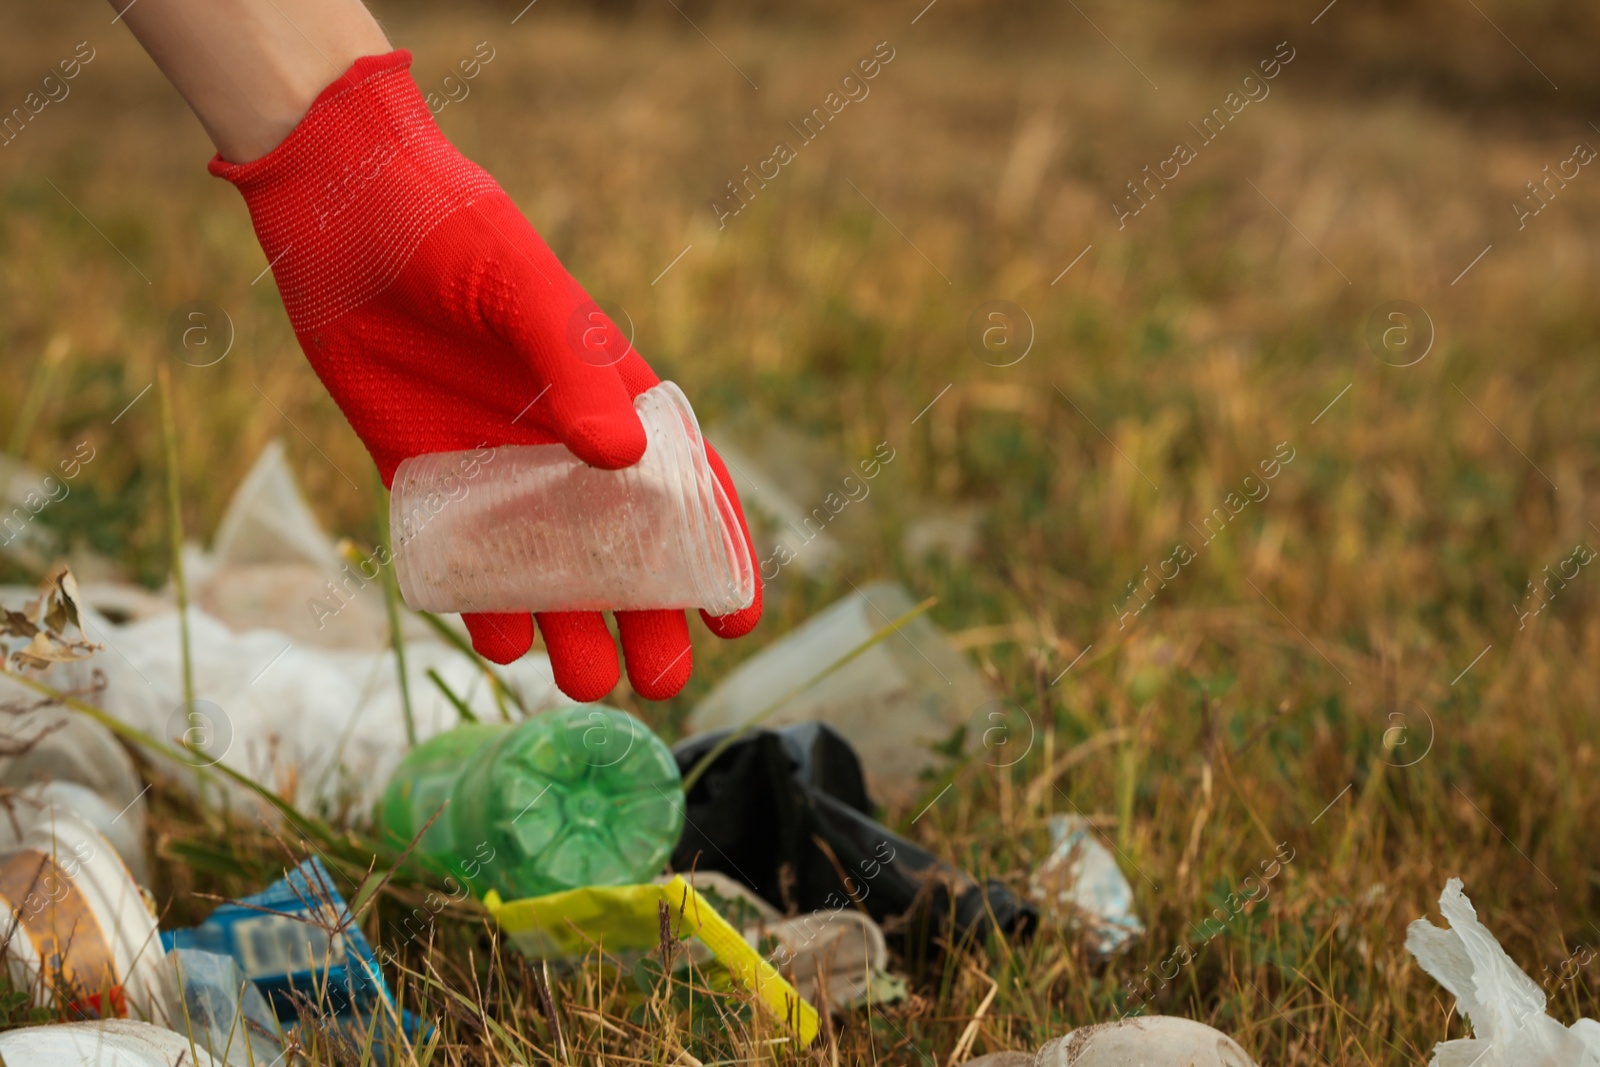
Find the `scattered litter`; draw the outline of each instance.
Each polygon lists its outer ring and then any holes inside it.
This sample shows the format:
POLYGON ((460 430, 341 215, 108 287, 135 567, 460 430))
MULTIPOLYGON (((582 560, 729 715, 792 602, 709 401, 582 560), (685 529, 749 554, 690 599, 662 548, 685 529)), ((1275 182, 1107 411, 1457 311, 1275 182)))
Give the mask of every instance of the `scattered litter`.
POLYGON ((887 973, 887 946, 882 929, 869 916, 852 909, 818 911, 774 922, 764 927, 764 936, 777 942, 769 958, 788 971, 804 997, 814 1004, 824 1003, 841 1012, 870 1002, 877 1005, 905 999, 907 992, 903 983, 887 973))
MULTIPOLYGON (((946 743, 969 723, 972 714, 995 696, 973 665, 926 616, 920 615, 831 674, 786 701, 763 722, 770 727, 811 720, 829 723, 855 747, 869 773, 874 791, 895 800, 909 800, 919 788, 918 772, 948 764, 932 748, 946 743)), ((735 727, 769 706, 774 697, 796 690, 916 605, 905 589, 894 583, 872 583, 837 602, 741 664, 692 710, 686 725, 692 734, 735 727)), ((966 745, 975 749, 979 739, 968 731, 966 745)))
POLYGON ((1110 956, 1126 948, 1145 931, 1142 923, 1133 910, 1133 890, 1108 850, 1098 841, 1088 820, 1078 815, 1054 814, 1047 820, 1052 850, 1029 878, 1029 897, 1042 905, 1045 912, 1065 925, 1083 929, 1089 937, 1092 948, 1101 956, 1110 956))
POLYGON ((880 926, 859 910, 821 911, 785 918, 781 912, 739 882, 717 871, 696 870, 682 876, 714 907, 797 986, 802 996, 812 1004, 828 1003, 838 1013, 868 1002, 877 1005, 904 999, 907 993, 902 982, 887 972, 887 946, 880 926))
POLYGON ((1129 1018, 1074 1030, 1041 1046, 1033 1062, 1038 1067, 1125 1067, 1148 1064, 1152 1067, 1257 1067, 1247 1053, 1232 1039, 1212 1027, 1181 1017, 1148 1016, 1129 1018))
MULTIPOLYGON (((193 1046, 187 1035, 142 1021, 106 1020, 68 1024, 25 1027, 0 1033, 0 1061, 8 1067, 221 1067, 204 1049, 193 1046)), ((271 1067, 264 1061, 256 1067, 271 1067)))
POLYGON ((86 820, 67 808, 41 804, 13 795, 0 817, 0 905, 8 916, 3 954, 14 989, 30 992, 34 1005, 58 1008, 68 1018, 127 1017, 164 1024, 171 1022, 177 990, 147 898, 108 841, 86 820))
POLYGON ((515 947, 532 958, 574 961, 594 953, 596 945, 602 945, 607 955, 621 959, 637 958, 660 945, 663 935, 662 904, 666 905, 672 935, 680 941, 692 936, 703 944, 736 981, 752 992, 807 1046, 814 1040, 820 1024, 815 1009, 702 895, 679 876, 664 884, 654 884, 584 888, 520 900, 504 901, 493 890, 483 899, 486 907, 515 947))
POLYGON ((1459 878, 1451 878, 1439 899, 1439 909, 1451 926, 1438 928, 1423 918, 1409 924, 1405 945, 1425 972, 1456 997, 1458 1011, 1471 1027, 1474 1037, 1440 1042, 1435 1046, 1431 1067, 1595 1067, 1600 1064, 1600 1022, 1585 1017, 1568 1028, 1546 1014, 1546 994, 1507 954, 1490 931, 1480 922, 1459 878))
MULTIPOLYGON (((994 879, 983 885, 874 821, 858 756, 841 734, 826 723, 801 723, 778 730, 756 729, 731 743, 688 792, 684 835, 672 859, 675 869, 715 870, 737 878, 782 911, 841 913, 859 903, 887 934, 920 951, 931 950, 947 915, 954 915, 953 941, 987 939, 993 921, 1006 936, 1025 936, 1037 922, 1037 910, 994 879)), ((726 738, 726 732, 692 736, 673 749, 679 766, 685 773, 726 738)))
POLYGON ((316 857, 299 863, 286 877, 258 893, 221 905, 201 925, 161 933, 166 950, 197 949, 230 957, 267 998, 280 1022, 292 1025, 300 1020, 297 997, 362 1036, 377 1017, 377 1045, 387 1045, 386 1030, 398 1012, 407 1038, 415 1038, 420 1024, 410 1012, 399 1012, 371 948, 326 867, 316 857))
POLYGON ((623 885, 646 881, 661 871, 678 841, 684 816, 678 767, 670 750, 638 718, 597 704, 541 713, 519 724, 474 724, 457 727, 415 748, 402 760, 380 801, 378 823, 382 841, 397 854, 418 839, 413 855, 435 875, 460 877, 481 892, 490 887, 509 898, 532 897, 588 886, 623 885))
MULTIPOLYGON (((288 465, 282 442, 274 439, 265 447, 229 500, 208 553, 189 547, 184 562, 196 605, 237 633, 267 628, 284 634, 300 645, 331 649, 381 650, 389 646, 386 606, 377 577, 370 577, 345 559, 317 521, 288 465)), ((414 621, 407 638, 426 638, 422 625, 414 621)))
MULTIPOLYGON (((94 661, 107 683, 98 700, 104 711, 171 745, 189 740, 199 746, 190 767, 224 763, 308 811, 369 810, 406 749, 405 713, 393 653, 322 649, 295 644, 284 633, 260 629, 237 635, 223 624, 191 606, 188 621, 196 704, 185 705, 178 617, 176 612, 117 627, 85 609, 86 628, 91 639, 108 646, 94 661)), ((406 675, 417 736, 424 740, 461 722, 460 712, 429 675, 432 671, 480 720, 500 720, 502 713, 485 673, 459 651, 439 641, 419 641, 405 645, 406 675)), ((528 656, 498 671, 531 712, 562 701, 545 657, 528 656)), ((193 772, 177 765, 179 782, 195 782, 193 772)))
POLYGON ((179 948, 170 953, 179 974, 184 1006, 182 1022, 197 1047, 232 1067, 267 1067, 282 1060, 285 1041, 277 1018, 259 988, 248 979, 232 957, 192 948, 179 948))
MULTIPOLYGON (((365 569, 342 561, 339 549, 318 526, 284 459, 280 442, 265 448, 228 505, 211 552, 186 545, 185 569, 194 598, 186 615, 196 703, 186 705, 179 617, 173 602, 126 583, 88 583, 78 591, 83 636, 104 648, 91 661, 55 663, 40 679, 58 690, 84 692, 106 712, 167 743, 191 742, 201 749, 189 766, 221 763, 275 790, 302 809, 324 814, 369 810, 407 747, 404 701, 388 634, 382 578, 370 563, 365 569)), ((450 728, 463 719, 451 696, 484 721, 502 720, 508 712, 479 665, 440 639, 419 617, 403 614, 406 686, 419 741, 450 728)), ((530 654, 496 671, 528 712, 568 703, 557 690, 547 656, 530 654)), ((37 596, 36 589, 0 587, 0 600, 9 605, 37 596)), ((233 800, 256 803, 254 795, 228 787, 233 800)), ((187 767, 176 767, 179 782, 197 782, 187 767)), ((0 676, 0 695, 15 689, 0 676)), ((259 813, 274 819, 277 813, 259 804, 259 813)))
POLYGON ((5 733, 0 738, 0 787, 20 790, 23 795, 41 803, 55 803, 82 816, 110 841, 139 884, 148 884, 148 868, 144 848, 146 813, 144 790, 131 757, 108 728, 82 714, 60 707, 32 707, 0 718, 5 733))

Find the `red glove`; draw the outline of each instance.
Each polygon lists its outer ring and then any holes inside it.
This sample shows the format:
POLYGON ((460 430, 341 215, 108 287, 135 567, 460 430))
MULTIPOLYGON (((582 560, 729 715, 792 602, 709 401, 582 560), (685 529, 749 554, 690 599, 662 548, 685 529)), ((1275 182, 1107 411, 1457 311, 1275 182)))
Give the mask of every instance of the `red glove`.
MULTIPOLYGON (((413 455, 503 445, 562 443, 587 463, 606 469, 626 467, 641 458, 647 440, 630 400, 659 379, 561 264, 495 181, 443 138, 409 73, 409 51, 360 59, 317 98, 300 124, 268 156, 240 166, 215 157, 209 169, 241 189, 301 348, 390 483, 400 461, 413 455)), ((680 690, 693 669, 687 625, 683 611, 616 612, 631 684, 646 699, 665 699, 680 690)), ((539 614, 538 618, 559 687, 576 701, 598 700, 613 688, 619 676, 615 647, 599 612, 539 614)), ((531 647, 534 622, 527 613, 464 614, 476 650, 495 663, 511 662, 531 647)), ((711 631, 728 639, 752 630, 762 611, 759 578, 753 606, 725 617, 702 616, 711 631)), ((707 446, 708 459, 744 524, 737 496, 720 457, 707 446)))

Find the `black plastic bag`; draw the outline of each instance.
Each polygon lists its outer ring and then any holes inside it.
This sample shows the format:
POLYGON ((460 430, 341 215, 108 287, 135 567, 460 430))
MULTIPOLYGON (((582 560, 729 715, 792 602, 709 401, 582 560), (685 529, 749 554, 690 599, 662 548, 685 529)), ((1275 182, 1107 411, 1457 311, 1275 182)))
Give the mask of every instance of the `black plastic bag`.
MULTIPOLYGON (((1026 937, 1037 924, 1037 910, 994 879, 983 884, 874 821, 857 753, 839 733, 823 723, 802 723, 775 730, 755 729, 728 746, 688 793, 685 830, 672 860, 675 870, 715 870, 736 878, 782 911, 803 913, 860 904, 917 969, 935 955, 940 937, 953 945, 985 942, 994 928, 1011 937, 1026 937)), ((685 774, 730 733, 719 731, 690 737, 673 748, 680 770, 685 774)))

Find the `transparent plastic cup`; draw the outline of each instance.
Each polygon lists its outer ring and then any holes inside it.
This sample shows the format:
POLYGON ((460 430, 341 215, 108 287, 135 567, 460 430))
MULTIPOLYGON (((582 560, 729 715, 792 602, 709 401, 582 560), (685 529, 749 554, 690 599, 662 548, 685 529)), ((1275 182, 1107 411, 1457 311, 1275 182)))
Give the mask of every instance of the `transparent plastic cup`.
POLYGON ((396 574, 405 603, 413 609, 437 612, 620 610, 697 607, 719 616, 751 605, 755 590, 755 566, 728 497, 710 467, 700 429, 686 397, 674 383, 663 382, 635 398, 635 408, 646 430, 648 446, 639 464, 612 472, 587 466, 562 445, 516 446, 416 456, 401 462, 391 485, 390 516, 396 574))

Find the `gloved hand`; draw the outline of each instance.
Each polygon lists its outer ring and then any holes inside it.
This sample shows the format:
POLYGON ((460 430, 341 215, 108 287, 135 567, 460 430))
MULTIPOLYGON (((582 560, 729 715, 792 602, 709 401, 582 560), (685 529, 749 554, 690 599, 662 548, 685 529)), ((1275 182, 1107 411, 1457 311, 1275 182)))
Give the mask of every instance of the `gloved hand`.
MULTIPOLYGON (((301 347, 390 484, 399 462, 413 455, 503 445, 562 443, 588 464, 607 469, 626 467, 642 457, 647 440, 630 400, 659 379, 559 262, 496 182, 443 138, 409 73, 409 51, 362 58, 317 98, 300 124, 266 157, 241 165, 214 158, 209 169, 241 189, 301 347)), ((538 619, 559 687, 576 701, 598 700, 613 688, 619 675, 614 644, 599 612, 540 613, 538 619)), ((646 699, 664 699, 680 690, 693 668, 686 620, 683 611, 616 612, 631 684, 646 699)), ((531 647, 534 622, 527 613, 464 614, 476 650, 495 663, 511 662, 531 647)), ((727 616, 703 618, 711 631, 727 639, 744 635, 758 622, 762 604, 759 577, 753 606, 727 616)), ((708 457, 744 527, 742 511, 725 466, 708 445, 708 457)))

